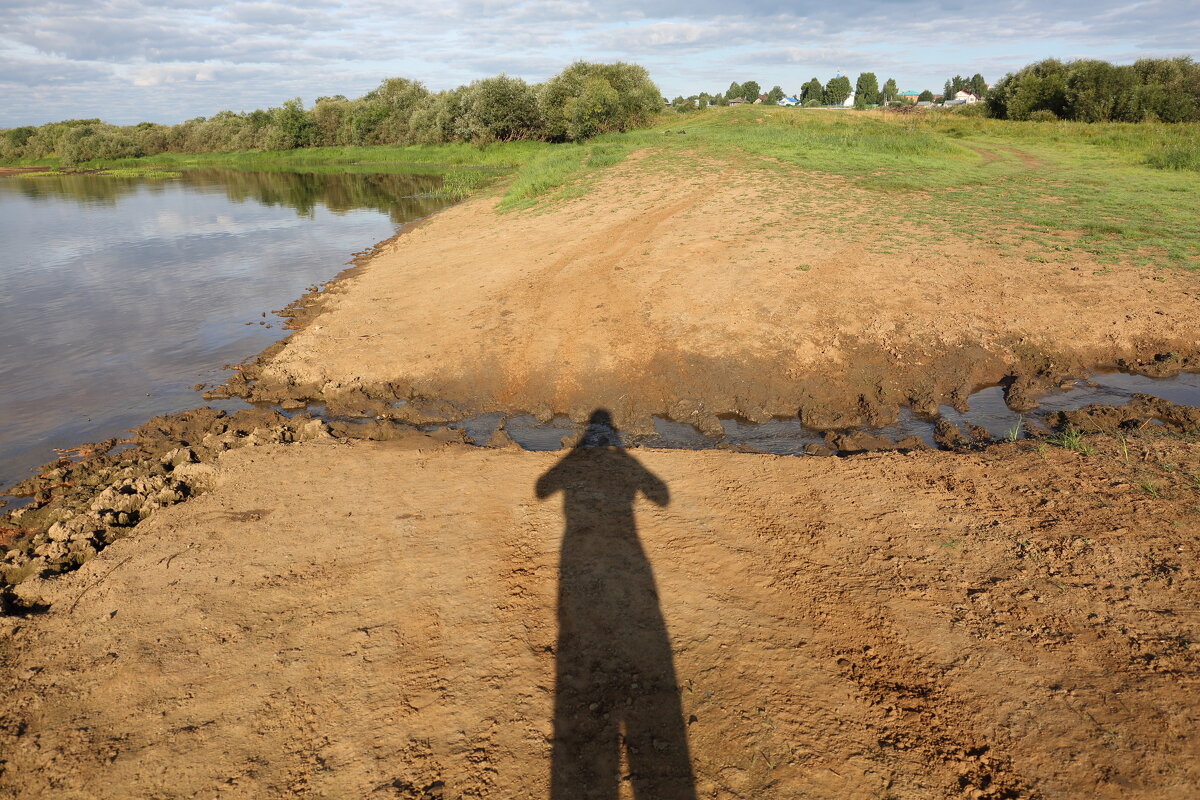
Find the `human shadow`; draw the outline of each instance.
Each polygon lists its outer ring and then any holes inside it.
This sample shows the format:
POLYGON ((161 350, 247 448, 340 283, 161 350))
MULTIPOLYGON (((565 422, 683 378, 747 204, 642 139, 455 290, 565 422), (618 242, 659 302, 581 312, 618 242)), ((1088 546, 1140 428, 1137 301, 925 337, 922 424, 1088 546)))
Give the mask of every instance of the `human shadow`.
POLYGON ((652 571, 638 537, 633 505, 639 492, 660 507, 669 504, 668 486, 625 451, 607 410, 595 410, 580 442, 536 482, 536 497, 543 499, 560 490, 564 496, 565 530, 561 545, 554 727, 551 774, 551 800, 616 800, 620 781, 628 779, 638 800, 695 800, 694 783, 672 654, 652 571), (622 747, 629 775, 621 776, 622 747))

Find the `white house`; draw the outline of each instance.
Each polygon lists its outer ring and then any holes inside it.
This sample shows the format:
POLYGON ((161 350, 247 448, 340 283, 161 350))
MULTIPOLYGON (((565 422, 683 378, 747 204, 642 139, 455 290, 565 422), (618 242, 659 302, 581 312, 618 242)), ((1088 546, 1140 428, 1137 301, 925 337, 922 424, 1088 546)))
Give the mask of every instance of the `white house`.
POLYGON ((847 107, 853 107, 855 97, 855 93, 852 91, 850 95, 843 101, 842 106, 847 107))
POLYGON ((945 101, 944 106, 979 103, 979 98, 972 93, 960 90, 955 94, 954 98, 945 101))
POLYGON ((777 105, 784 106, 795 106, 800 104, 800 102, 796 97, 786 96, 778 101, 777 105))

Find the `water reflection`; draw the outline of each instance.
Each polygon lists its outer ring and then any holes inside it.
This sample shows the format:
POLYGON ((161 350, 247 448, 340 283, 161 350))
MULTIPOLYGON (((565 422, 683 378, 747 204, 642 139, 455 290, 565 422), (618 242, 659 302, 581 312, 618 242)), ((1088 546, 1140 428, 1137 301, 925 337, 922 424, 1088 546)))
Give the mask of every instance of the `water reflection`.
POLYGON ((396 224, 430 214, 447 203, 429 194, 440 185, 440 176, 420 175, 255 173, 210 169, 186 173, 180 180, 139 180, 88 175, 0 179, 0 425, 0 487, 23 477, 29 469, 52 458, 51 449, 112 437, 154 415, 204 404, 192 385, 220 380, 220 366, 255 354, 285 333, 271 311, 285 306, 312 285, 334 277, 352 253, 394 234, 396 224))
POLYGON ((3 180, 1 191, 14 191, 32 200, 48 198, 68 198, 91 204, 114 205, 122 198, 134 195, 161 195, 176 192, 180 184, 191 190, 222 193, 232 202, 252 201, 264 205, 290 208, 305 216, 311 216, 319 206, 336 213, 360 209, 371 209, 387 214, 392 221, 398 223, 425 216, 445 205, 445 200, 436 196, 442 185, 442 176, 429 174, 327 173, 319 171, 289 172, 245 171, 217 168, 185 170, 179 178, 155 180, 80 174, 49 178, 23 178, 17 175, 3 180))

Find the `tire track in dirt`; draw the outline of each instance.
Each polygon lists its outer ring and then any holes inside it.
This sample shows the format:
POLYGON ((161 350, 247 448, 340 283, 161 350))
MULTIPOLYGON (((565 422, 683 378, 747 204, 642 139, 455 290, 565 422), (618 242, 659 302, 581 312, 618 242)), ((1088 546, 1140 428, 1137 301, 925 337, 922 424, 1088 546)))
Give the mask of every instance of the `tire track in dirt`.
MULTIPOLYGON (((630 218, 627 214, 587 236, 541 270, 527 273, 517 291, 493 298, 496 303, 504 301, 509 309, 517 309, 495 333, 498 338, 515 343, 520 341, 522 329, 540 325, 546 333, 544 338, 533 337, 499 364, 504 383, 497 397, 505 403, 529 389, 530 365, 540 362, 561 366, 589 362, 612 369, 607 357, 639 338, 648 338, 635 327, 617 327, 607 324, 611 319, 638 320, 644 318, 637 305, 642 299, 637 293, 609 290, 613 284, 646 281, 646 274, 624 274, 630 253, 655 241, 657 231, 680 214, 693 209, 705 193, 698 189, 662 206, 660 194, 648 206, 652 211, 630 218), (584 336, 564 336, 560 333, 591 319, 584 336), (545 297, 554 295, 567 300, 547 312, 545 297), (531 312, 542 312, 538 320, 524 318, 531 312), (545 356, 547 347, 553 347, 552 356, 545 356)), ((553 406, 577 387, 566 369, 567 375, 537 376, 555 381, 547 401, 553 406)))
MULTIPOLYGON (((999 800, 1042 797, 1016 771, 1007 755, 996 751, 994 743, 980 741, 969 733, 974 727, 964 699, 957 697, 936 674, 920 667, 920 660, 903 641, 904 636, 883 607, 864 609, 861 596, 872 588, 859 573, 845 571, 845 566, 777 556, 805 552, 805 547, 796 541, 798 529, 766 510, 770 505, 746 483, 727 481, 720 485, 730 504, 751 515, 760 541, 786 542, 788 546, 763 548, 773 555, 776 585, 794 597, 793 607, 838 608, 842 613, 834 624, 827 615, 815 614, 813 643, 819 642, 827 657, 835 662, 842 677, 858 687, 860 702, 866 704, 877 720, 879 747, 890 749, 898 756, 915 752, 921 761, 958 771, 957 785, 944 785, 945 797, 957 797, 974 790, 972 797, 999 800)), ((793 511, 791 518, 818 520, 836 519, 838 502, 829 503, 819 496, 793 511)), ((811 543, 821 537, 842 535, 838 529, 819 524, 808 527, 811 543)), ((893 528, 882 520, 905 515, 893 507, 876 516, 880 528, 893 528)))

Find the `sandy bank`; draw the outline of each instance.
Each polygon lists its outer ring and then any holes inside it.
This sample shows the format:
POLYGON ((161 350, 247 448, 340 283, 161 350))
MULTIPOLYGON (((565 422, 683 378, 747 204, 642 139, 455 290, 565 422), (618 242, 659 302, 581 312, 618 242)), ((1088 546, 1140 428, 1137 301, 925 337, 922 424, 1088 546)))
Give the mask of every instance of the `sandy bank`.
MULTIPOLYGON (((47 612, 8 622, 0 797, 464 797, 545 798, 549 779, 561 602, 580 590, 614 642, 650 635, 633 608, 656 606, 668 633, 683 728, 701 798, 1185 797, 1200 781, 1194 732, 1200 716, 1196 677, 1197 515, 1186 492, 1152 497, 1136 487, 1118 458, 1011 445, 971 454, 921 453, 802 459, 711 452, 629 451, 629 461, 591 455, 553 474, 563 454, 469 448, 414 435, 396 443, 320 441, 243 447, 220 456, 210 492, 159 511, 76 572, 19 588, 51 605, 47 612), (576 531, 629 544, 593 552, 611 584, 649 590, 615 595, 588 586, 601 575, 565 572, 564 502, 576 531), (625 516, 602 501, 626 493, 625 516), (571 507, 575 491, 595 500, 571 507)), ((636 674, 565 712, 573 724, 595 725, 673 689, 636 674)), ((1200 470, 1194 446, 1158 439, 1133 445, 1132 456, 1200 470)), ((658 737, 640 753, 665 758, 681 743, 658 737)))
POLYGON ((657 170, 636 159, 605 172, 587 195, 538 211, 498 215, 486 197, 443 211, 425 225, 382 248, 363 270, 324 298, 320 317, 248 373, 258 399, 328 402, 334 409, 384 411, 398 399, 412 402, 396 415, 422 421, 492 410, 585 416, 595 404, 608 406, 625 426, 645 430, 651 413, 713 429, 719 413, 735 413, 752 420, 800 414, 806 422, 823 427, 888 422, 902 403, 930 412, 940 403, 961 404, 974 387, 1010 378, 1013 406, 1022 407, 1038 387, 1100 367, 1150 370, 1159 374, 1196 366, 1197 277, 1184 271, 1164 276, 1136 268, 1102 269, 1077 252, 1068 263, 1042 263, 947 237, 914 237, 911 249, 887 254, 832 230, 840 213, 882 197, 799 172, 744 175, 719 166, 682 176, 657 170))

